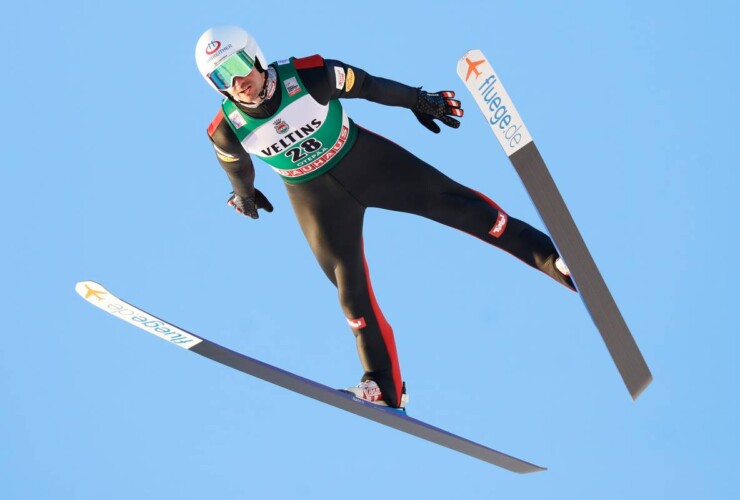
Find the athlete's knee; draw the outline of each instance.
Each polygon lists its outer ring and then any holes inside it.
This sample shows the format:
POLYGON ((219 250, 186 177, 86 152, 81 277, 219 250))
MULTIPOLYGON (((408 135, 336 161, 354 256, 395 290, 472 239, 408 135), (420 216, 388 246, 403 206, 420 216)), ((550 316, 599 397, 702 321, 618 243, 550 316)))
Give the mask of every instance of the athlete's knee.
POLYGON ((343 309, 348 316, 362 312, 369 299, 369 294, 367 280, 364 271, 346 269, 348 268, 341 266, 335 270, 335 275, 337 279, 337 287, 339 300, 343 309))
POLYGON ((340 304, 345 315, 350 320, 354 318, 359 317, 364 313, 366 300, 362 299, 367 295, 360 290, 344 289, 340 287, 338 290, 338 295, 340 304))

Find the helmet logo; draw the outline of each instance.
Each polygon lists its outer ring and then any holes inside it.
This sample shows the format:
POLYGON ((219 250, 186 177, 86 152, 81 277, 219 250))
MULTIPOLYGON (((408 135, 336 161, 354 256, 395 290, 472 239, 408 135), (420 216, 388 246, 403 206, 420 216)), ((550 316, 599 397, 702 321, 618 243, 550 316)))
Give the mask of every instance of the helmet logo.
POLYGON ((211 55, 215 53, 219 50, 221 46, 221 42, 219 41, 211 41, 206 47, 205 51, 207 55, 211 55))

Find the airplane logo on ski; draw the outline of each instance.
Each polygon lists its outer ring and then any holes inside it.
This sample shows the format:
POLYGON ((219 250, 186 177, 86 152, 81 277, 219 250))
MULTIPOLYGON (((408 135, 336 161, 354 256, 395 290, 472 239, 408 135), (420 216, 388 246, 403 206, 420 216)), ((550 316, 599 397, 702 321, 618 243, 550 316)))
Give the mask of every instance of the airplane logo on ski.
POLYGON ((102 294, 106 294, 107 292, 100 290, 96 290, 92 289, 89 285, 85 284, 84 285, 87 290, 85 297, 87 299, 93 296, 99 300, 104 300, 104 298, 100 295, 102 294))
POLYGON ((487 60, 483 59, 476 61, 471 61, 469 57, 465 57, 465 61, 468 66, 467 73, 465 78, 465 82, 468 81, 472 73, 475 73, 475 79, 482 74, 477 68, 487 60))

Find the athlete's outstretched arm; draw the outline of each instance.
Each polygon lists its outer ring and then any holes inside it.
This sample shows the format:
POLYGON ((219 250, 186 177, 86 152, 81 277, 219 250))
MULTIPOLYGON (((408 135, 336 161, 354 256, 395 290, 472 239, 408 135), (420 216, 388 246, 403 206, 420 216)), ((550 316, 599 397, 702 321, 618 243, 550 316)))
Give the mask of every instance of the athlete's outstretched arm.
POLYGON ((347 73, 352 72, 355 76, 355 84, 348 90, 346 86, 346 80, 343 88, 338 90, 333 97, 338 98, 359 98, 385 105, 403 107, 411 110, 418 100, 419 88, 406 85, 396 81, 372 75, 362 69, 334 60, 327 60, 327 70, 329 70, 329 76, 334 75, 336 81, 337 70, 334 68, 343 68, 347 73))
POLYGON ((434 133, 441 131, 433 119, 438 119, 448 126, 455 128, 459 127, 459 121, 452 116, 464 116, 459 101, 453 99, 455 92, 449 91, 429 93, 418 88, 409 86, 399 82, 372 75, 361 69, 338 60, 324 59, 315 54, 314 56, 296 60, 296 66, 309 92, 319 102, 326 105, 331 99, 346 98, 360 98, 390 106, 397 106, 411 109, 422 124, 434 133))
POLYGON ((307 89, 316 100, 322 104, 327 104, 331 99, 346 98, 360 98, 386 105, 403 107, 411 109, 418 100, 418 88, 409 86, 395 81, 373 76, 358 67, 347 64, 337 60, 325 59, 318 55, 295 60, 295 64, 307 89))

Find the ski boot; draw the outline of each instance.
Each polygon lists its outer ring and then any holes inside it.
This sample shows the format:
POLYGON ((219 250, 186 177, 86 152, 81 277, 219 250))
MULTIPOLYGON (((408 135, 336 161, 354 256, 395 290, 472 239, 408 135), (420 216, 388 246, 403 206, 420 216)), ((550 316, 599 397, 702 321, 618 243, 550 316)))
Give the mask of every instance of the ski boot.
MULTIPOLYGON (((356 386, 340 390, 343 392, 351 393, 357 398, 379 406, 389 406, 383 398, 382 392, 377 383, 371 380, 361 382, 356 386)), ((398 408, 391 408, 405 413, 405 408, 409 399, 405 389, 405 385, 404 383, 400 407, 398 408)))

